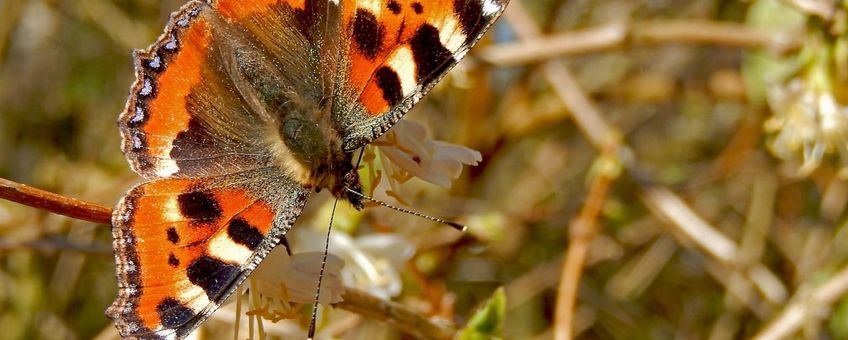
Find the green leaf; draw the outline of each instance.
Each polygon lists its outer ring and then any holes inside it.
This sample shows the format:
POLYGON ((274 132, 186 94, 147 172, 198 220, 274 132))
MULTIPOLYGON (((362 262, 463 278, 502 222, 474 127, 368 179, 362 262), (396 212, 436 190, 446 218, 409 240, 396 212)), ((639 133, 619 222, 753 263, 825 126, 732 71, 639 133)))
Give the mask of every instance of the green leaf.
POLYGON ((503 327, 505 318, 506 306, 506 296, 503 288, 499 287, 494 293, 484 306, 477 311, 463 330, 461 330, 457 339, 462 340, 497 339, 502 338, 503 327))

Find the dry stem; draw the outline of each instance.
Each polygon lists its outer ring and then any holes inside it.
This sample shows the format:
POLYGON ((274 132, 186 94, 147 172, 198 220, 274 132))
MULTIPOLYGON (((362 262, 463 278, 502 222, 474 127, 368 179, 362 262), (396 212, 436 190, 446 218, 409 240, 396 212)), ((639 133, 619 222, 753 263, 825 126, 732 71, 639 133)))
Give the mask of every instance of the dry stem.
POLYGON ((519 41, 494 45, 480 50, 477 54, 482 60, 499 65, 517 65, 543 61, 559 57, 607 51, 630 45, 644 45, 673 43, 706 44, 721 46, 751 48, 763 48, 776 53, 784 53, 798 47, 799 39, 790 32, 756 29, 741 24, 699 20, 656 20, 629 24, 621 23, 613 23, 583 30, 561 33, 549 36, 537 36, 519 41))
POLYGON ((346 288, 342 295, 344 301, 335 305, 335 306, 372 319, 384 322, 395 327, 407 334, 422 339, 451 339, 456 331, 446 319, 441 322, 435 322, 415 312, 400 304, 385 300, 360 290, 346 288))
MULTIPOLYGON (((575 307, 577 302, 578 289, 581 276, 591 244, 598 232, 597 219, 602 209, 615 174, 611 171, 602 171, 594 179, 587 198, 577 219, 574 220, 570 226, 570 240, 561 275, 555 314, 554 339, 559 340, 571 339, 574 335, 573 324, 575 307)), ((599 162, 609 162, 605 158, 599 162)))
POLYGON ((1 178, 0 179, 0 198, 15 202, 36 208, 73 218, 103 224, 110 224, 111 216, 111 208, 78 200, 53 193, 1 178))
POLYGON ((841 297, 848 293, 848 267, 845 267, 824 284, 817 288, 809 295, 803 293, 803 291, 795 294, 804 296, 794 296, 791 304, 784 309, 780 316, 776 318, 766 327, 757 334, 753 339, 760 340, 773 340, 786 338, 790 336, 801 327, 804 322, 811 316, 815 316, 819 314, 824 306, 829 306, 841 297))

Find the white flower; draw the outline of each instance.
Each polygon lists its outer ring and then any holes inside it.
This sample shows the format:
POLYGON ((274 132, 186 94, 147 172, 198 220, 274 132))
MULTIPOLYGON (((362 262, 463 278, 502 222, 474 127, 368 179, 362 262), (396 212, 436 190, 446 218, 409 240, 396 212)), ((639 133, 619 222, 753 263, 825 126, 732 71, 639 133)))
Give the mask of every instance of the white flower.
POLYGON ((365 289, 373 294, 386 299, 397 296, 401 293, 402 283, 400 272, 408 260, 414 256, 416 249, 411 242, 397 235, 387 234, 375 234, 357 238, 354 244, 359 252, 363 255, 362 259, 368 260, 352 263, 350 270, 342 273, 351 274, 350 279, 360 286, 365 285, 365 289))
MULTIPOLYGON (((270 252, 249 278, 251 292, 250 305, 247 315, 276 322, 286 319, 299 319, 303 316, 300 312, 303 305, 314 303, 319 274, 324 253, 318 252, 308 252, 296 253, 290 256, 284 246, 279 246, 270 252)), ((336 303, 343 301, 341 295, 344 291, 340 273, 345 263, 339 258, 329 253, 322 283, 319 303, 325 305, 336 303)))
MULTIPOLYGON (((300 252, 289 256, 284 246, 278 246, 266 257, 253 273, 252 278, 256 288, 261 296, 285 302, 302 303, 313 303, 323 256, 323 252, 300 252)), ((330 253, 327 260, 321 288, 319 303, 326 305, 343 301, 341 295, 344 289, 341 280, 341 272, 344 265, 344 260, 330 253)))
MULTIPOLYGON (((346 266, 341 271, 341 277, 345 285, 358 288, 387 299, 396 296, 401 293, 402 285, 400 271, 408 260, 415 254, 416 248, 411 242, 398 235, 392 234, 381 234, 369 235, 355 238, 343 233, 332 233, 330 247, 333 256, 337 256, 345 262, 346 266)), ((313 250, 323 246, 323 236, 316 232, 306 229, 306 230, 295 233, 296 242, 313 250)))
POLYGON ((822 162, 827 154, 836 154, 842 161, 841 176, 848 176, 848 108, 839 104, 830 91, 818 91, 801 79, 794 79, 785 86, 771 87, 768 92, 769 104, 775 114, 765 124, 765 130, 775 135, 768 145, 775 155, 785 160, 800 159, 799 175, 806 176, 812 173, 822 162))
POLYGON ((429 135, 423 125, 409 120, 401 120, 393 128, 374 143, 380 151, 383 166, 392 188, 396 190, 395 183, 402 183, 415 176, 425 181, 444 187, 450 187, 452 181, 460 176, 464 165, 477 165, 482 159, 481 154, 477 151, 462 146, 434 140, 429 135))

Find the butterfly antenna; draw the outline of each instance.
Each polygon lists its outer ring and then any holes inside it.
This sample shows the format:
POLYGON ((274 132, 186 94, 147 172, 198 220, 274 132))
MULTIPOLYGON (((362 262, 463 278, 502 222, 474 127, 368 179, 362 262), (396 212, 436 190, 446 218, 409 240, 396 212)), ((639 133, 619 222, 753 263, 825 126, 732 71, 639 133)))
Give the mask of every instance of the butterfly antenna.
POLYGON ((467 230, 467 226, 459 223, 445 220, 427 215, 414 211, 399 207, 394 206, 390 204, 376 199, 362 193, 356 191, 349 188, 346 188, 347 191, 356 195, 363 199, 367 200, 388 208, 422 218, 439 223, 447 225, 456 229, 463 232, 467 230))
MULTIPOLYGON (((314 338, 315 334, 317 319, 317 312, 319 305, 320 292, 329 251, 329 244, 336 208, 338 203, 338 199, 336 199, 333 204, 333 205, 326 237, 322 262, 320 270, 312 314, 308 331, 308 340, 312 340, 314 338)), ((363 157, 365 149, 363 147, 360 151, 356 165, 353 169, 358 169, 363 157)))
POLYGON ((335 213, 338 202, 338 198, 334 202, 327 232, 322 262, 319 273, 318 281, 312 314, 307 337, 310 340, 314 339, 316 327, 317 314, 322 281, 328 257, 330 237, 335 213))

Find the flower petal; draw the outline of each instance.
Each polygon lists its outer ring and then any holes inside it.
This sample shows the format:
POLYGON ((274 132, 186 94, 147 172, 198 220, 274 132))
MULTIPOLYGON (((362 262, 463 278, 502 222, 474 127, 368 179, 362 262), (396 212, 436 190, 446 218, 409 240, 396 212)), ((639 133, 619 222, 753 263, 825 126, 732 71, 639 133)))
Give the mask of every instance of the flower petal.
MULTIPOLYGON (((377 144, 381 153, 399 169, 423 180, 444 187, 450 187, 452 181, 460 176, 464 165, 476 165, 482 160, 482 156, 479 152, 462 146, 440 141, 433 140, 427 133, 423 125, 410 121, 401 121, 388 133, 377 144)), ((388 181, 395 191, 395 182, 400 180, 389 175, 388 181)), ((385 164, 384 168, 389 169, 391 165, 385 164)))
MULTIPOLYGON (((291 256, 287 254, 284 247, 277 247, 266 257, 253 273, 252 278, 256 283, 259 294, 263 296, 278 299, 286 299, 290 302, 301 303, 310 303, 314 302, 323 253, 317 252, 298 253, 291 256)), ((320 303, 325 304, 337 303, 342 301, 343 286, 341 280, 341 271, 344 266, 344 260, 333 254, 329 253, 322 283, 320 303)))

